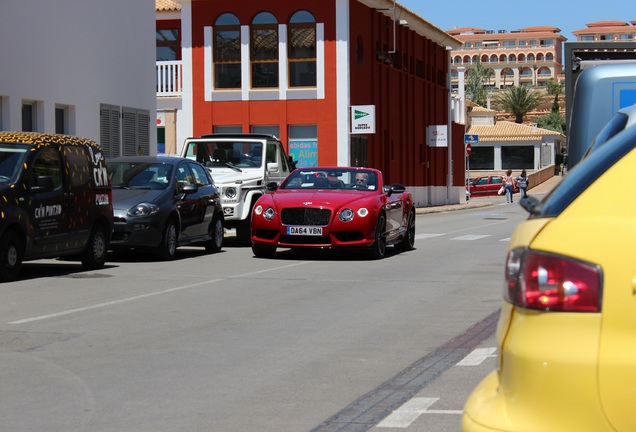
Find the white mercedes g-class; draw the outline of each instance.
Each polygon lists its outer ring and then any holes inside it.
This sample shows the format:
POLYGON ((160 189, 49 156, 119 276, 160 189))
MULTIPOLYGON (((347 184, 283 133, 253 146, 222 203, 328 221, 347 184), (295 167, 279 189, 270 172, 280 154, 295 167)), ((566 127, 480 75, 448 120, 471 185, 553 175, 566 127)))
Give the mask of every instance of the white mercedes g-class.
POLYGON ((266 183, 282 181, 294 168, 294 163, 287 155, 280 140, 273 135, 261 134, 223 134, 218 133, 204 135, 199 138, 187 138, 183 148, 182 156, 200 162, 210 170, 214 181, 221 194, 221 201, 224 213, 224 224, 227 229, 235 228, 237 238, 241 244, 247 246, 251 245, 251 234, 250 221, 253 205, 264 192, 266 183))

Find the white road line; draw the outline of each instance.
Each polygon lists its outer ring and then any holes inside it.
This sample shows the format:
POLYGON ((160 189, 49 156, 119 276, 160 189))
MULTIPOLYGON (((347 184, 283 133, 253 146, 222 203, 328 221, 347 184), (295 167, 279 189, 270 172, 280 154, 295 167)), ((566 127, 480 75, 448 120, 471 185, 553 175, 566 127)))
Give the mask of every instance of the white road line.
POLYGON ((461 360, 456 366, 477 366, 483 363, 486 359, 491 357, 495 357, 496 347, 490 347, 488 348, 478 348, 474 350, 461 360))
POLYGON ((423 239, 441 236, 445 235, 445 234, 423 233, 419 234, 416 234, 415 239, 423 239))
POLYGON ((417 418, 423 414, 445 414, 460 415, 464 412, 461 410, 429 410, 428 408, 441 398, 415 397, 405 403, 379 423, 377 425, 378 428, 408 428, 417 418))
MULTIPOLYGON (((65 311, 18 320, 10 322, 8 324, 23 324, 82 312, 106 307, 151 297, 175 292, 197 287, 208 284, 211 284, 225 280, 226 278, 214 279, 201 282, 159 291, 121 299, 108 302, 100 303, 84 307, 71 309, 65 311)), ((299 265, 307 264, 309 262, 302 262, 294 264, 272 268, 259 271, 242 274, 240 275, 228 276, 228 278, 238 278, 271 271, 277 271, 299 265)))
POLYGON ((510 240, 510 238, 505 238, 498 241, 502 242, 509 242, 510 240))
POLYGON ((465 235, 463 236, 457 237, 450 239, 453 240, 468 241, 472 241, 488 237, 490 237, 490 235, 465 235))

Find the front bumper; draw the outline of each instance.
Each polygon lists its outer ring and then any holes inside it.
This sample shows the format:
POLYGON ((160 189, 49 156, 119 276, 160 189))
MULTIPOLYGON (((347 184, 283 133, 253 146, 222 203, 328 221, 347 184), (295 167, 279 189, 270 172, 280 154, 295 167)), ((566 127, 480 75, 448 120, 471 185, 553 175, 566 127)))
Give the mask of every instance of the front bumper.
POLYGON ((159 246, 163 236, 162 228, 156 220, 149 218, 135 218, 115 216, 113 232, 110 247, 115 249, 136 248, 154 249, 159 246))

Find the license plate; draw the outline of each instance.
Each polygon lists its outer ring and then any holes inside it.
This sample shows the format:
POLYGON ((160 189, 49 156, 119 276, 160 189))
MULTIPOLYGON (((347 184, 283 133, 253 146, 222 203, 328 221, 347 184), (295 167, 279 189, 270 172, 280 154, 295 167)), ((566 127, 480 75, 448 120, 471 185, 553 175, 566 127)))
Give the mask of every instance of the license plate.
POLYGON ((287 234, 290 235, 316 236, 322 236, 322 227, 298 226, 300 227, 292 226, 288 226, 287 229, 287 234))

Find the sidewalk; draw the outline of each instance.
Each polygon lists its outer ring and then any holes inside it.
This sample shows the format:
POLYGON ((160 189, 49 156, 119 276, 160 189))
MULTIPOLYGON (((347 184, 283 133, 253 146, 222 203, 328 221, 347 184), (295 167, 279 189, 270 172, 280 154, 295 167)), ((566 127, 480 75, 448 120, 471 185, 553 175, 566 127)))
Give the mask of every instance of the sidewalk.
MULTIPOLYGON (((488 196, 486 197, 482 197, 474 198, 468 201, 456 204, 416 208, 416 214, 427 214, 470 209, 486 207, 505 203, 505 197, 499 196, 488 196)), ((564 178, 560 176, 553 176, 544 182, 528 190, 528 195, 544 195, 551 191, 564 178)), ((517 200, 520 195, 516 194, 515 197, 517 200)))

